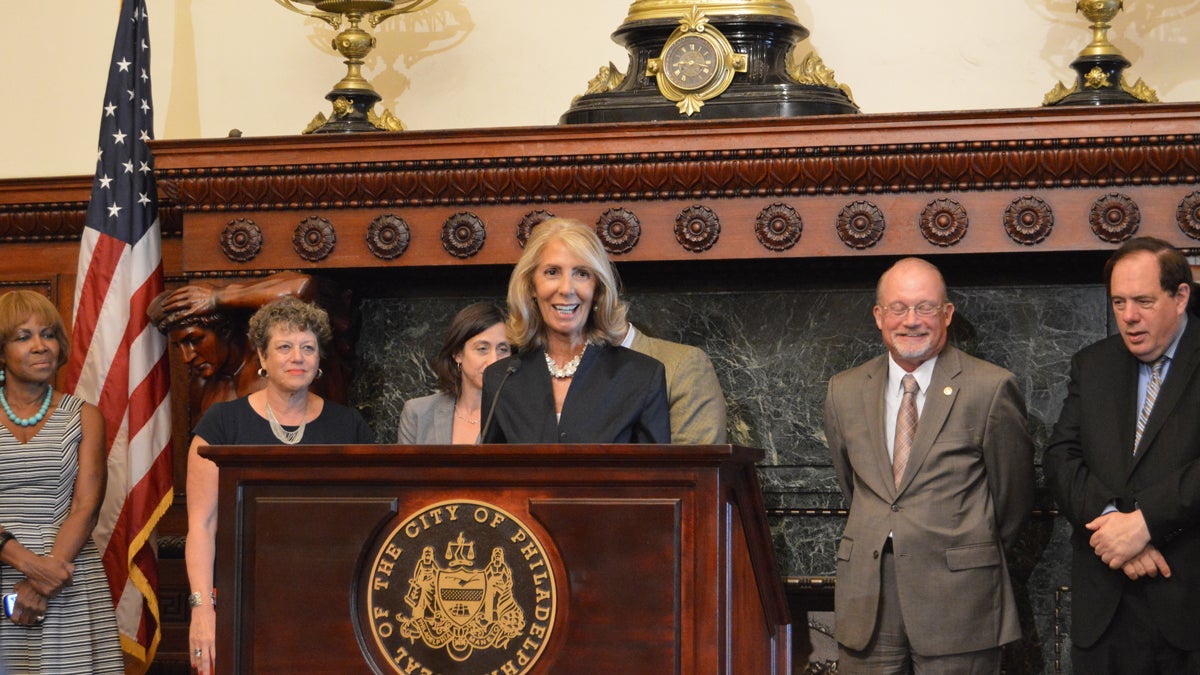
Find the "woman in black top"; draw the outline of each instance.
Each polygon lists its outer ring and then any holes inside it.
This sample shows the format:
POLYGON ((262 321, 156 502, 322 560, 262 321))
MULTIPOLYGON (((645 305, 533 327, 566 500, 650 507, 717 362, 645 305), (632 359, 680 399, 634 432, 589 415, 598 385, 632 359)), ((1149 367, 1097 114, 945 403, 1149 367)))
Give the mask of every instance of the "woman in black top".
POLYGON ((191 662, 202 675, 211 672, 215 658, 215 619, 213 575, 217 526, 218 466, 198 454, 198 448, 209 445, 342 444, 372 443, 375 436, 356 410, 328 401, 308 390, 313 381, 322 374, 319 365, 322 348, 333 336, 326 311, 294 298, 285 298, 263 306, 249 321, 249 342, 257 351, 260 367, 257 374, 265 380, 265 388, 241 398, 211 405, 197 426, 189 451, 187 478, 188 534, 185 547, 192 611, 189 637, 191 662))

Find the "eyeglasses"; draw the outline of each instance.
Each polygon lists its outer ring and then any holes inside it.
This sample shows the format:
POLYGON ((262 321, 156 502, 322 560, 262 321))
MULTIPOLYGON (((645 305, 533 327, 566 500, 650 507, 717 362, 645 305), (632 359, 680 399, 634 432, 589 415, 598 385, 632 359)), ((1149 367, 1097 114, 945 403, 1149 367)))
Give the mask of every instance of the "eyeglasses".
POLYGON ((878 305, 880 309, 885 311, 896 317, 906 317, 911 309, 919 316, 933 316, 939 313, 944 306, 944 303, 935 303, 926 301, 913 306, 909 306, 899 302, 896 302, 889 305, 878 305))

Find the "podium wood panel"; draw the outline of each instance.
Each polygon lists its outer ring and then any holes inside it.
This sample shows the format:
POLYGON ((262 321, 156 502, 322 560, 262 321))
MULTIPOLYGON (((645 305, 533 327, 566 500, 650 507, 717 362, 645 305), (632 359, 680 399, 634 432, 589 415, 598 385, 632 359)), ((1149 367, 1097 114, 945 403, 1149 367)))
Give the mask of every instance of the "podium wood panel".
MULTIPOLYGON (((790 623, 773 554, 755 469, 762 451, 731 446, 579 446, 390 446, 212 447, 200 451, 220 466, 219 526, 216 577, 218 589, 218 672, 384 673, 427 667, 407 647, 384 655, 364 603, 366 585, 381 582, 370 574, 379 544, 391 534, 418 547, 423 528, 432 532, 449 523, 413 520, 408 530, 391 529, 407 517, 442 502, 481 502, 522 522, 543 545, 557 584, 557 605, 552 629, 530 673, 790 673, 790 623), (385 658, 394 657, 401 665, 388 671, 385 658)), ((528 630, 509 643, 515 648, 542 642, 528 630)), ((387 580, 402 587, 412 568, 398 570, 387 580)), ((480 672, 468 660, 451 672, 480 672)), ((536 622, 531 606, 525 608, 526 628, 536 622)), ((506 558, 517 569, 520 555, 506 558)))

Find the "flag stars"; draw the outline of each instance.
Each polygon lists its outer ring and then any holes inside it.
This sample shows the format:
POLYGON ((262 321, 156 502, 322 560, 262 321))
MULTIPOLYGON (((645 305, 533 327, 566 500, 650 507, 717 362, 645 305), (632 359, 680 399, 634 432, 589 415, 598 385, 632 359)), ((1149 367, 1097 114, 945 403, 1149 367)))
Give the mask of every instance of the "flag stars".
POLYGON ((120 61, 115 64, 119 67, 119 72, 129 72, 128 67, 133 64, 123 57, 120 61))
POLYGON ((144 67, 141 70, 141 79, 144 83, 146 81, 150 78, 149 77, 144 67))
POLYGON ((135 94, 134 90, 127 90, 128 95, 130 101, 133 101, 135 97, 135 94))
POLYGON ((113 179, 109 178, 105 173, 99 180, 100 186, 105 189, 110 189, 110 186, 113 179))
POLYGON ((139 172, 144 174, 152 172, 152 169, 145 160, 140 162, 139 172))
POLYGON ((109 217, 118 217, 121 207, 115 204, 108 207, 109 217))
POLYGON ((111 117, 115 116, 115 111, 117 107, 113 104, 110 101, 104 108, 105 113, 104 113, 106 117, 111 117))
POLYGON ((139 197, 138 201, 140 205, 144 206, 150 203, 151 199, 147 195, 146 193, 139 193, 139 197))
POLYGON ((143 51, 148 50, 149 47, 145 39, 141 39, 141 48, 143 51))
POLYGON ((148 142, 152 140, 149 135, 146 129, 141 129, 140 132, 139 139, 143 142, 148 142))
POLYGON ((133 161, 128 161, 121 165, 125 168, 124 173, 133 173, 134 168, 133 167, 133 161))
POLYGON ((117 133, 113 134, 114 142, 117 144, 124 144, 124 139, 125 141, 126 135, 121 131, 119 129, 117 133))
POLYGON ((141 109, 143 112, 147 112, 151 109, 148 103, 145 99, 141 99, 141 109))

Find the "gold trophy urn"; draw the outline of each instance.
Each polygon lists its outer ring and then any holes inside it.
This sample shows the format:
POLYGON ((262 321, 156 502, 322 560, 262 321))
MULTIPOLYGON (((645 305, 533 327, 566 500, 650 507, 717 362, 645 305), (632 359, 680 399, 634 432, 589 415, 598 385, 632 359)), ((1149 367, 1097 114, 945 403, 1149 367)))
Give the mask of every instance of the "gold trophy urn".
POLYGON ((798 65, 791 60, 794 47, 809 35, 787 0, 635 0, 624 21, 611 37, 629 52, 628 72, 622 73, 612 64, 606 65, 560 118, 562 124, 613 122, 793 116, 824 114, 852 114, 860 112, 849 94, 849 88, 834 81, 832 72, 813 53, 798 65))
POLYGON ((1070 66, 1078 73, 1077 81, 1071 89, 1059 82, 1045 97, 1042 105, 1098 105, 1149 102, 1159 102, 1156 93, 1139 78, 1133 87, 1127 84, 1122 72, 1132 64, 1108 39, 1107 32, 1112 27, 1110 23, 1123 8, 1123 0, 1077 0, 1076 11, 1083 14, 1091 22, 1092 40, 1080 53, 1070 66))
POLYGON ((365 19, 373 29, 391 16, 418 11, 432 4, 437 0, 275 0, 281 5, 297 13, 324 21, 337 30, 344 20, 349 26, 337 34, 332 41, 332 48, 345 58, 347 73, 325 97, 333 104, 333 115, 327 118, 323 113, 318 113, 303 133, 333 133, 386 130, 399 131, 404 128, 400 120, 385 108, 382 115, 375 115, 374 106, 382 98, 363 76, 361 71, 365 58, 376 45, 376 39, 359 25, 365 19), (315 11, 301 9, 297 4, 312 7, 315 11))

